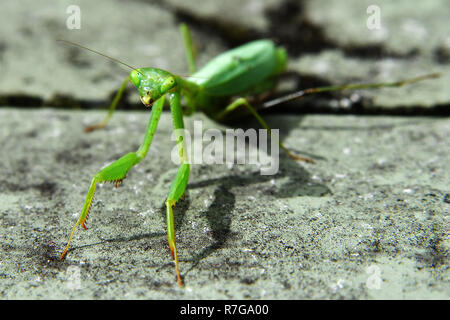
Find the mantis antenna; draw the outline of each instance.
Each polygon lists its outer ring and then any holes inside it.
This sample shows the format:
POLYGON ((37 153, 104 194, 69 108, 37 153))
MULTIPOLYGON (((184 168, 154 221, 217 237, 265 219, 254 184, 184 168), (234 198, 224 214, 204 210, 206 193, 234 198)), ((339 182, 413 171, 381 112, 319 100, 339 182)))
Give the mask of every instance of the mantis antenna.
POLYGON ((71 45, 84 49, 97 54, 104 57, 109 59, 113 61, 123 65, 133 70, 135 70, 142 74, 142 73, 138 71, 138 68, 136 68, 117 59, 107 55, 95 50, 89 48, 77 43, 66 40, 61 39, 57 39, 57 41, 64 42, 71 45))
MULTIPOLYGON (((116 58, 107 55, 93 49, 91 49, 80 44, 70 41, 62 39, 57 39, 57 41, 62 42, 81 48, 89 51, 104 57, 118 63, 123 65, 133 70, 135 70, 142 75, 143 75, 138 69, 138 68, 132 66, 116 58)), ((207 78, 188 75, 179 75, 177 76, 185 77, 189 77, 207 79, 207 78)))

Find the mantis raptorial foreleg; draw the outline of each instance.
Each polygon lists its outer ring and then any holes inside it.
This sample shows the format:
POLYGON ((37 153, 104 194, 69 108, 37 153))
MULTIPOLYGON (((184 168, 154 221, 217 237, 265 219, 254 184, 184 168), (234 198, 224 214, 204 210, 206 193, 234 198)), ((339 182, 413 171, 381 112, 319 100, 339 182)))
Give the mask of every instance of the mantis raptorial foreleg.
MULTIPOLYGON (((71 240, 76 229, 79 224, 86 229, 86 223, 92 203, 96 186, 98 182, 111 181, 116 183, 116 187, 125 177, 128 171, 145 157, 148 151, 157 127, 164 103, 164 95, 154 103, 146 134, 144 140, 139 149, 135 152, 128 153, 110 165, 98 172, 93 178, 80 216, 73 229, 66 247, 61 255, 61 259, 64 259, 70 245, 71 240)), ((168 197, 165 203, 167 208, 167 231, 169 247, 176 264, 176 269, 177 281, 179 285, 183 285, 179 270, 178 257, 175 241, 175 235, 173 211, 173 207, 185 192, 189 176, 190 166, 188 162, 187 151, 182 135, 177 136, 177 146, 179 151, 180 163, 179 169, 170 189, 168 197)), ((169 93, 169 101, 172 113, 173 122, 175 130, 184 128, 179 92, 169 93)))
POLYGON ((75 231, 79 224, 86 229, 86 223, 92 203, 96 186, 99 183, 106 181, 110 181, 115 182, 117 188, 119 183, 124 179, 127 173, 131 168, 142 160, 146 156, 158 124, 159 119, 161 115, 164 102, 164 96, 163 96, 154 103, 146 133, 144 140, 140 147, 136 152, 132 152, 125 155, 97 173, 93 178, 91 182, 81 214, 73 229, 66 247, 61 255, 61 259, 64 259, 75 231))

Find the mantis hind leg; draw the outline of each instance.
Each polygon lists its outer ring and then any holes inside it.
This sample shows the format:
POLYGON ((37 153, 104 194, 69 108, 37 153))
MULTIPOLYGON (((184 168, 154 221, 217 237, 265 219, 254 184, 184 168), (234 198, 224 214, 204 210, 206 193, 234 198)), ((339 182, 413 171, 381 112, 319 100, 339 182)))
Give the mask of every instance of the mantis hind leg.
POLYGON ((84 131, 87 132, 91 132, 95 130, 100 129, 105 127, 112 116, 113 115, 117 105, 125 90, 129 80, 128 76, 123 82, 121 86, 114 99, 109 108, 109 110, 104 120, 96 124, 90 125, 85 127, 84 131))
POLYGON ((440 73, 433 73, 415 77, 393 82, 368 83, 356 84, 349 84, 328 86, 322 87, 310 88, 298 91, 288 95, 263 103, 262 106, 264 108, 269 108, 276 105, 289 101, 300 99, 307 95, 324 92, 328 92, 349 90, 370 89, 375 89, 387 87, 400 87, 409 84, 415 83, 429 79, 432 79, 440 77, 440 73))
MULTIPOLYGON (((241 97, 237 99, 227 106, 215 119, 219 121, 224 119, 228 114, 232 112, 236 109, 241 106, 245 106, 263 127, 267 130, 270 135, 271 133, 271 129, 262 117, 258 113, 255 108, 251 106, 251 105, 246 99, 241 97)), ((301 161, 311 163, 315 162, 312 159, 305 157, 298 156, 294 154, 279 140, 279 146, 293 159, 297 161, 301 161)))

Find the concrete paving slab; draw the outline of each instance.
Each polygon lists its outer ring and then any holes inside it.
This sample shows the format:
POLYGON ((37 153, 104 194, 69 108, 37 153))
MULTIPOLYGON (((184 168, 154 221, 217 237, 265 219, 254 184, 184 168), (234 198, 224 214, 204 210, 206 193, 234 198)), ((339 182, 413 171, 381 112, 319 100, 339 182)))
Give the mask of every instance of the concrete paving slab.
MULTIPOLYGON (((445 0, 431 0, 411 6, 410 1, 377 1, 380 15, 380 29, 367 28, 371 1, 352 0, 338 1, 207 1, 76 1, 81 13, 80 30, 66 27, 73 1, 24 0, 19 3, 5 0, 0 5, 0 178, 0 298, 7 299, 449 299, 448 276, 449 145, 450 59, 449 8, 445 0), (199 67, 221 52, 253 39, 270 38, 288 50, 290 73, 281 80, 278 94, 310 86, 355 82, 392 81, 438 71, 442 77, 401 88, 318 96, 282 106, 273 112, 292 112, 288 115, 264 115, 272 128, 281 128, 281 139, 292 150, 315 159, 315 164, 296 163, 282 153, 276 175, 261 175, 261 166, 193 164, 186 198, 175 207, 177 238, 181 271, 187 287, 178 288, 167 242, 164 202, 178 167, 170 160, 173 147, 170 113, 163 113, 154 142, 146 159, 132 170, 118 189, 108 183, 99 185, 86 231, 78 229, 65 262, 58 259, 81 209, 91 178, 98 170, 141 145, 149 110, 117 112, 107 129, 85 135, 83 126, 101 120, 105 111, 68 110, 106 105, 130 71, 116 63, 55 41, 61 39, 75 41, 139 67, 156 66, 178 74, 188 73, 179 26, 180 22, 190 24, 198 49, 199 67), (328 115, 299 115, 325 111, 328 115), (418 112, 436 117, 419 117, 418 112), (345 111, 356 115, 336 115, 345 111)), ((205 130, 215 128, 224 132, 229 128, 213 122, 200 113, 186 119, 186 126, 192 133, 198 120, 205 130)), ((131 91, 119 108, 139 103, 136 90, 131 91)), ((245 128, 258 125, 250 121, 245 128)))
MULTIPOLYGON (((82 133, 82 125, 103 118, 103 113, 40 109, 23 111, 3 107, 0 111, 0 171, 0 297, 4 299, 338 299, 448 299, 448 264, 449 156, 448 139, 450 124, 449 119, 412 117, 300 116, 270 116, 266 119, 273 128, 282 128, 282 139, 293 150, 306 152, 317 159, 315 164, 300 164, 281 153, 279 173, 264 177, 255 165, 193 165, 186 198, 175 207, 177 237, 181 271, 187 287, 178 287, 167 243, 164 202, 177 168, 171 161, 171 119, 168 113, 163 114, 152 146, 146 159, 131 171, 118 189, 107 182, 98 188, 86 231, 78 229, 65 262, 58 259, 80 211, 92 176, 101 168, 126 153, 137 149, 144 134, 148 112, 117 112, 107 129, 88 134, 82 133)), ((191 131, 195 121, 202 121, 204 129, 221 127, 201 115, 186 119, 186 127, 191 131)))
MULTIPOLYGON (((290 59, 289 70, 296 75, 297 81, 285 83, 283 89, 290 90, 307 87, 318 83, 339 83, 399 80, 433 72, 442 72, 442 78, 395 90, 361 91, 351 99, 346 95, 343 101, 327 100, 328 109, 341 109, 348 112, 358 108, 390 112, 397 108, 433 108, 439 106, 448 112, 450 76, 450 45, 447 18, 450 10, 445 0, 433 0, 411 6, 409 1, 378 1, 380 29, 369 29, 367 25, 370 1, 281 1, 208 1, 208 5, 195 1, 77 1, 80 12, 80 29, 69 29, 66 23, 71 21, 70 1, 26 0, 19 5, 10 1, 2 2, 0 9, 0 62, 2 69, 0 84, 0 101, 2 105, 26 106, 39 105, 63 107, 98 106, 106 105, 130 71, 116 63, 61 43, 56 39, 64 39, 77 42, 122 60, 133 66, 156 66, 178 74, 187 74, 184 49, 178 26, 184 21, 191 25, 198 48, 199 67, 216 55, 234 46, 259 38, 270 38, 288 49, 290 59)), ((134 104, 138 99, 134 89, 127 101, 134 104)), ((299 112, 304 112, 307 105, 298 106, 299 112)))

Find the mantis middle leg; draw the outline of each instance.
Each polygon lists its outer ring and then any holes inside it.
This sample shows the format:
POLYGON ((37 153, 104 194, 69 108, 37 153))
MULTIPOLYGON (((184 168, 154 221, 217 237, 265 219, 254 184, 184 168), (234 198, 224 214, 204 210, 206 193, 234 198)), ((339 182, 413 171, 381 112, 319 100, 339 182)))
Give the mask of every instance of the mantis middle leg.
POLYGON ((180 286, 183 286, 183 282, 180 275, 177 251, 175 241, 175 231, 174 224, 173 207, 185 192, 189 177, 190 167, 188 160, 188 155, 185 140, 183 139, 184 127, 183 116, 182 112, 180 94, 179 92, 169 94, 169 100, 175 132, 177 139, 177 146, 179 155, 180 165, 176 176, 172 183, 168 197, 165 203, 167 211, 167 233, 170 251, 175 262, 177 281, 180 286))
MULTIPOLYGON (((271 129, 262 117, 258 113, 255 108, 251 106, 251 104, 244 98, 242 97, 237 99, 230 104, 218 115, 216 119, 220 120, 226 117, 226 115, 230 113, 240 106, 245 106, 252 114, 257 120, 268 132, 271 136, 271 129)), ((291 158, 295 160, 304 162, 313 163, 312 159, 305 157, 298 156, 294 154, 286 147, 284 145, 280 140, 279 145, 291 158)))
POLYGON ((86 132, 91 132, 95 130, 100 129, 105 127, 112 116, 120 99, 122 96, 130 79, 128 76, 123 82, 113 101, 110 106, 107 115, 104 120, 96 124, 92 125, 86 126, 84 130, 86 132))

